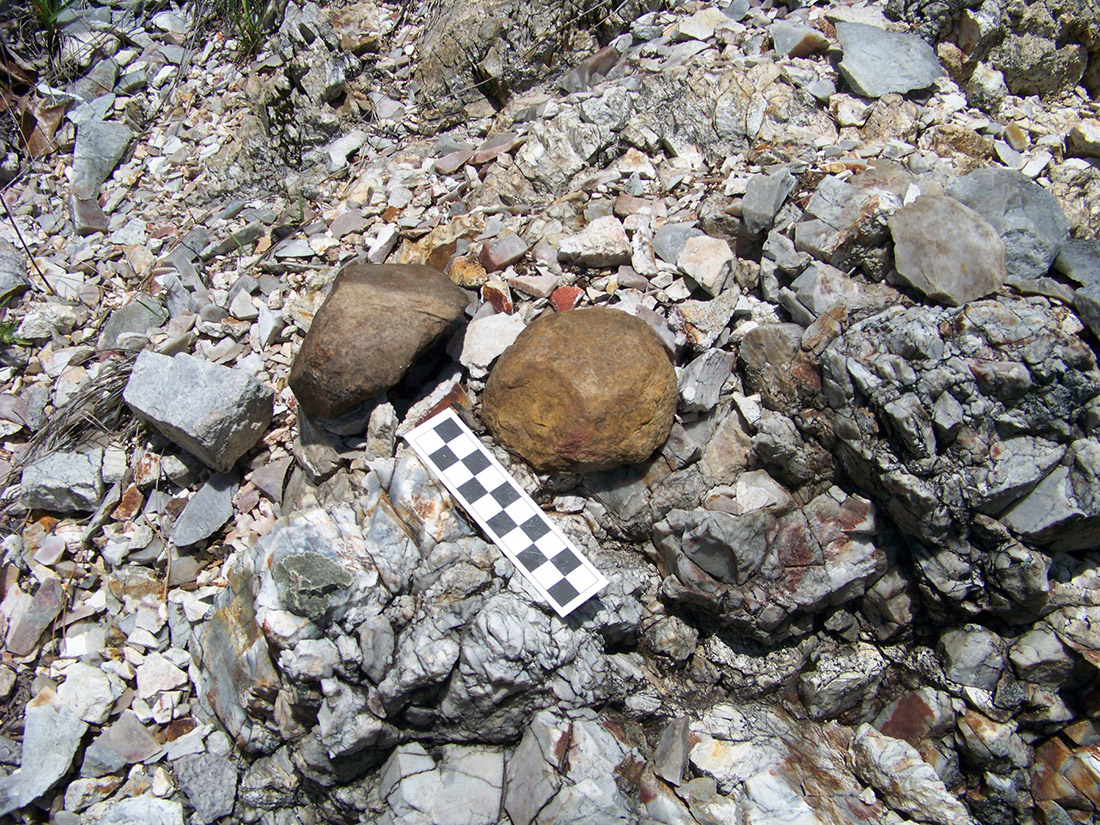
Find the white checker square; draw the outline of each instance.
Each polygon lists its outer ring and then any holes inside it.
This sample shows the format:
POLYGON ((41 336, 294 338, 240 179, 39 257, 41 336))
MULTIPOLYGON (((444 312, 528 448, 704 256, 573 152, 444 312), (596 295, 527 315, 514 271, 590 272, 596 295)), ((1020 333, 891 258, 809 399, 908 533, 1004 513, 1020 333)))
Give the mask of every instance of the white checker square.
POLYGON ((586 565, 582 565, 571 572, 565 577, 578 591, 582 592, 594 585, 598 581, 596 576, 586 565))
POLYGON ((537 584, 541 585, 544 588, 548 588, 556 583, 562 578, 561 574, 553 564, 547 562, 532 572, 532 576, 537 584))
POLYGON ((418 438, 418 446, 425 452, 429 454, 433 453, 443 446, 445 442, 439 435, 432 430, 427 430, 418 438))
POLYGON ((441 474, 445 480, 456 486, 463 484, 474 476, 469 469, 461 462, 457 462, 441 474))
POLYGON ((478 446, 474 443, 474 439, 470 436, 464 434, 447 443, 456 456, 461 459, 478 450, 478 446))

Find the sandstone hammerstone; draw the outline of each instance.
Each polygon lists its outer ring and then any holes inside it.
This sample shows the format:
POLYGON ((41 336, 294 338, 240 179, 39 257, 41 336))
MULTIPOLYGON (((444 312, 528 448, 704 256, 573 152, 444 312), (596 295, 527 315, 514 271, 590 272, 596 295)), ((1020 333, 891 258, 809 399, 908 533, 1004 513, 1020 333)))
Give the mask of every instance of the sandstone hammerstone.
POLYGON ((585 472, 644 460, 667 439, 677 407, 676 375, 658 337, 645 322, 616 309, 592 308, 544 316, 529 326, 500 358, 489 377, 484 394, 482 417, 496 439, 509 450, 518 454, 540 470, 566 470, 585 472))
POLYGON ((933 300, 949 305, 957 306, 995 292, 1002 286, 1005 276, 1005 247, 993 226, 978 213, 951 198, 925 195, 918 198, 891 216, 888 223, 895 245, 894 253, 897 272, 904 282, 933 300))
POLYGON ((468 301, 466 294, 439 272, 426 266, 352 264, 339 271, 330 293, 316 315, 290 371, 289 384, 304 412, 324 418, 337 418, 397 384, 413 363, 453 328, 462 317, 468 301))

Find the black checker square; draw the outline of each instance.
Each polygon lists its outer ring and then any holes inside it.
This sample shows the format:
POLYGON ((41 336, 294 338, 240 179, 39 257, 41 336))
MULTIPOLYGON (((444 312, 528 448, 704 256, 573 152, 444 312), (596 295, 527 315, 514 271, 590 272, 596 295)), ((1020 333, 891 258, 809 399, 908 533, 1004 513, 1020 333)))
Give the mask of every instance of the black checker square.
POLYGON ((462 430, 454 420, 447 418, 438 424, 434 429, 435 433, 445 442, 449 442, 462 434, 462 430))
POLYGON ((445 445, 430 455, 431 459, 441 471, 444 471, 459 460, 448 446, 445 445))
POLYGON ((546 557, 535 545, 531 545, 517 555, 517 560, 526 570, 533 571, 539 568, 546 561, 546 557))
POLYGON ((491 466, 489 459, 480 450, 476 450, 461 460, 465 467, 475 476, 491 466))
POLYGON ((563 575, 567 575, 581 565, 581 562, 572 550, 566 548, 549 560, 563 575))
POLYGON ((495 532, 497 536, 502 538, 510 532, 516 527, 515 521, 506 513, 502 511, 489 518, 486 522, 491 529, 495 532))
POLYGON ((530 518, 521 525, 521 528, 527 538, 533 542, 537 540, 550 532, 550 528, 545 519, 539 515, 535 515, 530 518))
POLYGON ((459 493, 471 504, 476 502, 486 495, 488 491, 485 488, 476 478, 472 478, 467 481, 458 487, 459 493))
POLYGON ((578 596, 578 591, 566 579, 562 579, 552 586, 547 589, 548 594, 560 605, 566 605, 578 596))
POLYGON ((504 482, 490 493, 493 498, 502 508, 506 508, 520 498, 520 494, 511 483, 504 482))

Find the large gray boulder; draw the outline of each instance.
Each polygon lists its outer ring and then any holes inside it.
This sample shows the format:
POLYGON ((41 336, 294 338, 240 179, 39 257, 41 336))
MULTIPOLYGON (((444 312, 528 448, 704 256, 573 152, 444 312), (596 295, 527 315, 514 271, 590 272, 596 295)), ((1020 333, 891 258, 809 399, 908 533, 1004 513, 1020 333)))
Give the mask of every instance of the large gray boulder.
POLYGON ((856 93, 865 97, 878 98, 890 93, 904 93, 930 87, 944 72, 931 46, 917 35, 890 31, 866 24, 851 22, 837 22, 836 31, 844 56, 838 68, 840 73, 856 93))
POLYGON ((241 456, 254 446, 270 423, 273 413, 273 390, 243 370, 214 364, 187 354, 178 354, 172 358, 144 350, 137 358, 122 397, 136 415, 149 423, 166 437, 219 472, 227 472, 241 456))
POLYGON ((1057 201, 1052 194, 1017 171, 1001 168, 985 168, 973 171, 952 183, 946 190, 946 194, 974 210, 992 225, 1004 242, 1006 275, 1010 278, 1031 279, 1045 276, 1069 235, 1069 222, 1057 201))

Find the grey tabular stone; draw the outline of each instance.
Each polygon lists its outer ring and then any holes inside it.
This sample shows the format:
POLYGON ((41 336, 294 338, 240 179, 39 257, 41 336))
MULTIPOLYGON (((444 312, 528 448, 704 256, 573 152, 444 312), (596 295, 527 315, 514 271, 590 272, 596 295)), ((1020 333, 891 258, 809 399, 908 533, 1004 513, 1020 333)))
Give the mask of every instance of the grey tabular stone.
POLYGON ((957 306, 995 292, 1002 286, 1005 276, 1005 247, 993 226, 977 212, 951 198, 923 195, 888 218, 888 225, 894 240, 894 256, 897 273, 906 284, 935 301, 949 305, 957 306))
POLYGON ((714 408, 718 402, 722 387, 731 374, 735 359, 732 353, 721 350, 713 349, 706 352, 694 360, 681 371, 678 380, 680 399, 680 408, 685 411, 706 411, 714 408))
POLYGON ((690 749, 690 720, 686 717, 680 717, 670 722, 662 733, 654 753, 654 772, 671 784, 678 786, 683 782, 690 749))
POLYGON ((236 766, 228 758, 210 753, 188 755, 173 763, 173 769, 182 789, 202 822, 209 823, 232 813, 236 796, 238 777, 236 766))
POLYGON ((95 510, 99 505, 103 490, 101 475, 103 448, 95 444, 77 450, 49 453, 30 464, 24 469, 22 477, 22 500, 26 507, 64 513, 95 510))
POLYGON ((705 234, 693 225, 684 223, 671 223, 659 227, 654 234, 652 244, 654 253, 664 261, 671 264, 675 264, 680 253, 690 238, 705 234))
POLYGON ((760 174, 751 176, 746 185, 746 191, 742 201, 742 217, 749 232, 756 234, 768 229, 772 226, 776 215, 788 196, 794 189, 797 183, 793 175, 785 168, 766 175, 760 174))
POLYGON ((74 196, 71 200, 71 211, 75 234, 79 236, 85 236, 100 232, 106 232, 109 227, 109 220, 95 198, 78 198, 74 196))
POLYGON ((136 295, 132 301, 112 312, 101 333, 97 347, 101 350, 117 348, 119 336, 128 333, 144 333, 151 329, 162 326, 168 321, 168 312, 160 301, 150 296, 136 295))
POLYGON ((875 646, 864 643, 844 647, 817 658, 815 670, 807 670, 800 674, 798 685, 799 696, 813 720, 833 719, 848 711, 855 709, 876 691, 888 663, 875 646))
POLYGON ((149 794, 116 801, 99 821, 97 825, 183 825, 184 821, 182 806, 179 802, 158 798, 149 794))
POLYGON ((971 208, 989 222, 1000 236, 1005 246, 1005 266, 1007 275, 1019 278, 1039 278, 1046 274, 1069 235, 1069 223, 1054 195, 1016 171, 1000 168, 986 168, 976 170, 958 179, 948 187, 946 194, 971 208))
POLYGON ((21 596, 13 603, 5 640, 7 650, 17 656, 26 656, 33 652, 41 635, 54 620, 64 604, 64 592, 59 579, 52 577, 44 580, 32 597, 21 596))
POLYGON ((855 92, 866 97, 877 98, 890 93, 901 93, 928 88, 944 72, 931 46, 917 35, 888 31, 865 24, 849 22, 838 22, 835 27, 844 54, 838 70, 855 92))
POLYGON ((1005 665, 1005 643, 995 634, 978 625, 968 625, 964 628, 947 631, 940 640, 945 661, 945 674, 951 680, 961 684, 991 690, 995 688, 1005 665))
POLYGON ((216 365, 187 354, 179 354, 172 358, 143 350, 136 361, 123 395, 125 401, 137 415, 150 423, 161 433, 216 470, 226 473, 243 454, 254 446, 270 423, 273 412, 273 391, 243 370, 216 365))
POLYGON ((233 515, 232 499, 236 491, 236 479, 233 475, 215 474, 191 498, 172 526, 170 537, 172 542, 179 547, 186 547, 207 539, 225 524, 233 515))
POLYGON ((1062 247, 1054 263, 1054 269, 1069 279, 1082 286, 1091 286, 1100 284, 1100 239, 1070 239, 1062 247))
POLYGON ((1100 282, 1076 290, 1074 294, 1074 306, 1079 316, 1092 331, 1094 335, 1100 336, 1100 282))
POLYGON ((80 775, 95 777, 115 772, 127 765, 143 761, 159 751, 161 746, 141 723, 132 711, 127 710, 122 713, 120 717, 102 731, 85 750, 80 775))
POLYGON ((30 283, 26 276, 25 255, 6 239, 0 238, 0 302, 5 302, 12 296, 23 292, 30 288, 30 283))
POLYGON ((19 769, 0 779, 0 816, 4 816, 31 803, 51 788, 68 771, 76 750, 88 726, 67 707, 59 703, 51 689, 46 688, 26 705, 24 717, 22 755, 19 769))
POLYGON ((81 125, 78 129, 73 158, 72 191, 75 197, 82 199, 95 198, 100 186, 110 175, 122 157, 133 138, 133 132, 124 124, 105 121, 90 121, 81 125))

